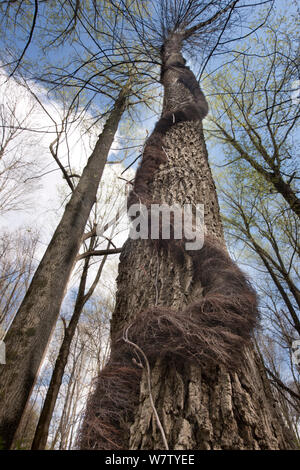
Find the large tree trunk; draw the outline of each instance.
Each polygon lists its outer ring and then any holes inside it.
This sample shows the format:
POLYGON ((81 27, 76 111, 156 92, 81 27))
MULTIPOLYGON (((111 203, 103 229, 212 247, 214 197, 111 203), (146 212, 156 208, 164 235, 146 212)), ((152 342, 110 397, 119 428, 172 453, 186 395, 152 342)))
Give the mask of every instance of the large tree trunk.
POLYGON ((5 338, 7 357, 7 365, 1 365, 0 376, 0 435, 6 449, 10 447, 24 410, 57 319, 67 283, 80 246, 86 223, 92 207, 96 199, 96 195, 108 154, 125 107, 126 93, 124 89, 120 94, 108 119, 69 202, 66 207, 64 214, 36 271, 30 286, 8 333, 5 338))
MULTIPOLYGON (((293 447, 293 438, 286 429, 277 411, 263 366, 255 353, 251 340, 246 343, 240 342, 240 364, 236 367, 233 346, 232 359, 222 364, 203 360, 201 366, 194 351, 195 360, 185 357, 178 338, 178 352, 173 344, 169 354, 165 351, 168 340, 168 330, 155 330, 156 323, 148 324, 148 318, 160 308, 169 309, 175 312, 189 312, 187 306, 206 297, 204 286, 194 276, 193 261, 189 253, 185 252, 180 263, 173 249, 166 250, 146 240, 130 240, 126 242, 120 259, 117 300, 111 326, 112 348, 112 358, 103 374, 99 377, 96 389, 88 404, 85 421, 81 431, 81 444, 82 448, 173 449, 287 449, 293 447), (128 335, 147 355, 151 366, 151 382, 150 391, 148 372, 141 350, 133 347, 130 360, 126 362, 126 353, 122 352, 120 337, 128 325, 135 330, 131 338, 129 328, 128 335), (129 366, 136 350, 144 366, 135 396, 133 392, 135 378, 129 366), (117 386, 130 389, 130 405, 121 394, 116 400, 117 386), (142 322, 145 327, 145 337, 141 335, 142 325, 138 334, 132 325, 142 322), (114 397, 105 394, 108 384, 112 384, 114 397), (119 406, 119 418, 112 410, 119 406), (164 432, 161 431, 155 412, 157 413, 164 432), (147 335, 154 344, 152 350, 149 345, 147 335), (127 377, 122 370, 127 363, 127 377)), ((154 133, 160 132, 164 124, 170 129, 160 133, 162 140, 161 148, 168 158, 156 169, 150 181, 151 171, 146 171, 148 154, 144 156, 130 202, 140 201, 146 203, 151 199, 169 204, 204 203, 206 237, 225 247, 216 191, 209 166, 201 119, 205 113, 204 99, 181 54, 181 40, 175 35, 164 44, 162 55, 163 68, 162 81, 165 90, 162 118, 154 133), (201 108, 197 117, 190 106, 201 108), (173 119, 172 126, 166 124, 169 115, 173 119), (146 178, 145 185, 139 179, 141 174, 146 178)), ((216 280, 218 275, 218 265, 211 261, 210 268, 214 268, 216 280)), ((145 152, 149 152, 146 144, 145 152)))

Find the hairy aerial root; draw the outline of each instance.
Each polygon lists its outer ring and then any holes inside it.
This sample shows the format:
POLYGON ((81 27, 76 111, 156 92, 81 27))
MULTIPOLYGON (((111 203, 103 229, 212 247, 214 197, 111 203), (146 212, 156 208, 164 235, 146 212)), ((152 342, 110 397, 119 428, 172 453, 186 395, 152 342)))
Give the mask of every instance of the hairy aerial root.
MULTIPOLYGON (((256 293, 245 275, 233 261, 218 241, 207 237, 202 249, 188 252, 193 262, 193 281, 201 286, 201 296, 181 310, 176 310, 166 307, 152 307, 139 313, 134 321, 130 324, 128 334, 129 339, 143 349, 149 360, 155 360, 160 357, 170 354, 175 355, 198 362, 201 367, 210 364, 224 364, 230 369, 235 369, 239 367, 243 347, 250 341, 253 330, 258 323, 259 315, 256 293)), ((169 240, 169 250, 173 249, 178 259, 183 247, 183 241, 169 240)), ((122 348, 122 332, 118 339, 118 348, 122 348)), ((164 248, 166 248, 166 240, 161 240, 164 248)))
MULTIPOLYGON (((244 274, 231 259, 223 247, 215 240, 207 239, 201 250, 189 253, 193 260, 194 281, 199 281, 202 287, 202 296, 181 310, 175 310, 171 308, 154 306, 140 312, 126 328, 126 337, 141 349, 151 364, 157 360, 171 355, 173 359, 177 357, 204 367, 223 364, 230 370, 236 371, 240 367, 243 348, 248 344, 259 317, 255 292, 244 274)), ((134 410, 138 403, 141 370, 137 365, 141 358, 136 361, 136 352, 124 339, 124 331, 120 331, 114 341, 110 360, 98 377, 95 392, 89 400, 83 425, 80 432, 80 448, 85 449, 93 449, 114 450, 128 448, 124 436, 128 435, 128 424, 132 419, 134 410)), ((180 250, 182 242, 169 241, 169 249, 180 250)), ((165 248, 166 240, 162 240, 165 248)))
POLYGON ((141 370, 132 360, 133 354, 129 354, 129 347, 126 351, 122 351, 122 355, 114 353, 107 364, 100 373, 96 380, 94 391, 89 398, 86 409, 83 425, 82 425, 77 438, 77 446, 82 449, 109 450, 118 450, 126 448, 126 444, 124 436, 128 433, 127 425, 132 419, 133 412, 138 403, 141 370))

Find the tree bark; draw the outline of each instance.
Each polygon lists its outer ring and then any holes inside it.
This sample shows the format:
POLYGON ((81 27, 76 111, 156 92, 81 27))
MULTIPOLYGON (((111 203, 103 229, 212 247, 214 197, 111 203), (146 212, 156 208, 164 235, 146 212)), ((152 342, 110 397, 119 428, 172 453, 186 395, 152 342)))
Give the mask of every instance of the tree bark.
MULTIPOLYGON (((151 365, 151 390, 148 383, 147 370, 143 369, 138 395, 138 403, 131 414, 127 413, 127 426, 120 417, 118 430, 123 434, 116 447, 123 443, 123 447, 129 449, 174 449, 178 450, 199 449, 288 449, 294 446, 293 437, 286 428, 281 417, 278 413, 264 369, 252 345, 240 351, 241 365, 237 371, 219 364, 202 366, 172 354, 156 359, 151 365), (158 414, 167 442, 166 446, 154 411, 158 414), (151 395, 154 403, 155 411, 151 403, 151 395)), ((182 206, 186 203, 204 203, 206 236, 214 237, 225 247, 216 191, 209 164, 201 120, 192 119, 177 123, 178 110, 184 110, 188 104, 195 103, 201 92, 199 87, 188 85, 182 74, 185 62, 181 54, 181 39, 175 34, 166 41, 162 50, 162 80, 164 88, 164 99, 162 116, 173 112, 174 123, 164 136, 162 148, 168 159, 156 171, 151 182, 151 200, 171 205, 177 203, 182 206)), ((128 239, 124 246, 120 259, 116 305, 111 324, 112 352, 117 349, 117 339, 125 328, 139 318, 140 313, 152 307, 166 307, 176 311, 182 311, 197 298, 204 297, 204 287, 194 280, 191 257, 185 252, 183 264, 178 262, 171 250, 159 250, 149 240, 136 240, 128 239)), ((100 375, 98 384, 88 407, 86 424, 82 432, 82 448, 103 448, 103 436, 100 422, 97 431, 97 423, 103 390, 100 375), (95 431, 94 435, 88 428, 90 422, 95 431), (97 412, 92 416, 93 405, 97 412)), ((109 431, 115 424, 115 416, 108 424, 109 431)))
POLYGON ((55 326, 67 283, 80 246, 82 237, 89 214, 96 199, 96 195, 108 154, 125 107, 128 90, 124 88, 120 94, 108 119, 69 202, 66 207, 64 214, 36 271, 30 286, 5 339, 7 354, 7 364, 2 366, 0 372, 0 435, 6 448, 10 448, 11 444, 32 389, 53 330, 55 326))

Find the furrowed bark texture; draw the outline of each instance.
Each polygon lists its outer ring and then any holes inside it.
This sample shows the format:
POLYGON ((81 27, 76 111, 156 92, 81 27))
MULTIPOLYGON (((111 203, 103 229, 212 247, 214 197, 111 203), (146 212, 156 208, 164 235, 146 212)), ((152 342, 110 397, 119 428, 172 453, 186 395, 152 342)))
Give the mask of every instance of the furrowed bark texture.
POLYGON ((293 449, 293 439, 278 413, 263 367, 252 346, 251 335, 257 316, 257 308, 255 294, 243 274, 228 257, 225 247, 216 191, 209 165, 201 121, 207 110, 206 102, 195 79, 181 55, 181 38, 175 34, 166 41, 162 53, 162 81, 165 93, 162 116, 148 140, 128 204, 139 202, 148 205, 153 201, 169 204, 204 203, 206 236, 204 247, 196 253, 183 251, 180 243, 156 243, 146 240, 127 240, 120 258, 116 306, 111 323, 112 352, 110 361, 96 382, 94 394, 90 397, 79 439, 80 448, 107 449, 166 449, 151 402, 145 361, 135 347, 124 346, 126 337, 144 351, 151 366, 151 394, 170 449, 293 449))
POLYGON ((5 338, 7 357, 7 364, 0 366, 0 435, 6 449, 10 447, 24 410, 58 316, 65 289, 79 248, 86 223, 92 207, 96 199, 96 195, 108 154, 125 107, 126 95, 123 90, 117 100, 83 172, 77 187, 74 191, 61 220, 43 257, 33 278, 27 293, 5 338))

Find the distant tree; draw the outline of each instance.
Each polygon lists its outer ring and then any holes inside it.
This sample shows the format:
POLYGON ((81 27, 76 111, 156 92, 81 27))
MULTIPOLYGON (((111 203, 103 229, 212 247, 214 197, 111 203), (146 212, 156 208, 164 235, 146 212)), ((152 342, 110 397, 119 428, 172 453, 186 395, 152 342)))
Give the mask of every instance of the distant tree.
POLYGON ((71 271, 82 242, 82 238, 90 212, 95 202, 98 187, 107 158, 121 118, 126 106, 130 89, 128 85, 121 90, 114 103, 109 117, 106 122, 78 183, 65 209, 63 216, 37 269, 24 299, 5 338, 7 353, 7 365, 1 366, 0 375, 0 435, 9 449, 23 413, 53 329, 58 318, 60 307, 71 271))
POLYGON ((29 201, 28 197, 36 187, 35 181, 29 179, 38 172, 40 165, 35 148, 38 143, 38 137, 30 131, 33 126, 33 117, 36 112, 36 105, 29 95, 24 94, 22 88, 12 81, 0 87, 0 127, 1 131, 0 136, 0 215, 3 216, 14 210, 24 210, 28 205, 29 201))
POLYGON ((234 51, 231 65, 223 66, 222 73, 216 74, 212 83, 215 92, 218 96, 215 101, 215 111, 211 117, 213 127, 210 131, 224 146, 228 165, 244 161, 244 167, 257 173, 265 180, 277 201, 283 200, 296 215, 300 217, 299 182, 299 162, 296 156, 296 149, 299 143, 299 138, 296 131, 300 116, 300 102, 293 99, 293 90, 300 73, 299 52, 299 37, 296 41, 296 28, 293 18, 287 18, 282 11, 273 21, 266 24, 261 35, 252 39, 247 51, 244 46, 234 51))
MULTIPOLYGON (((70 352, 72 341, 77 330, 82 312, 94 293, 100 280, 108 255, 102 257, 92 281, 87 281, 91 276, 90 272, 92 261, 102 251, 97 249, 97 246, 103 242, 103 238, 97 236, 95 230, 90 232, 91 236, 86 241, 83 253, 79 255, 78 259, 83 259, 83 265, 73 313, 68 323, 64 322, 64 335, 59 350, 39 419, 32 445, 32 450, 41 450, 45 449, 47 442, 50 424, 64 374, 70 352)), ((112 209, 116 204, 112 199, 112 195, 109 188, 106 199, 100 190, 98 193, 99 202, 97 210, 105 216, 105 204, 109 207, 110 216, 112 209)), ((113 239, 116 234, 116 220, 110 229, 110 233, 106 249, 104 252, 114 245, 113 239)), ((99 225, 100 219, 98 222, 95 212, 94 217, 94 226, 99 225)), ((123 193, 113 195, 114 199, 120 199, 123 193)), ((113 192, 115 193, 117 182, 113 178, 114 184, 113 192)), ((120 213, 123 208, 119 207, 120 213)), ((121 250, 115 249, 116 253, 121 250)))
POLYGON ((12 233, 3 231, 0 236, 0 326, 4 333, 13 319, 15 312, 18 308, 25 294, 36 267, 35 258, 38 240, 38 234, 30 229, 25 229, 12 233))
MULTIPOLYGON (((261 32, 246 45, 242 44, 233 53, 233 62, 214 76, 213 90, 216 95, 207 132, 211 140, 224 148, 224 163, 216 162, 217 186, 222 202, 223 222, 228 242, 232 245, 234 253, 241 253, 238 260, 251 267, 261 302, 263 334, 259 334, 257 340, 267 366, 267 372, 281 404, 285 418, 296 434, 298 434, 298 417, 300 391, 299 368, 292 362, 292 346, 294 341, 300 338, 300 322, 299 315, 300 301, 298 261, 299 257, 299 161, 297 151, 299 140, 297 129, 300 117, 299 104, 292 96, 293 84, 299 73, 297 33, 293 17, 286 18, 286 9, 271 16, 261 32)), ((293 11, 293 1, 286 4, 293 11)))

